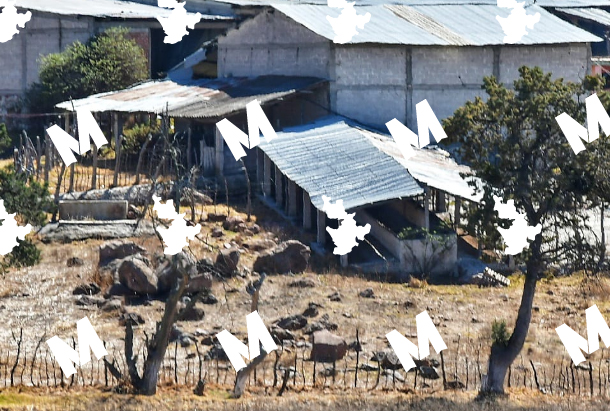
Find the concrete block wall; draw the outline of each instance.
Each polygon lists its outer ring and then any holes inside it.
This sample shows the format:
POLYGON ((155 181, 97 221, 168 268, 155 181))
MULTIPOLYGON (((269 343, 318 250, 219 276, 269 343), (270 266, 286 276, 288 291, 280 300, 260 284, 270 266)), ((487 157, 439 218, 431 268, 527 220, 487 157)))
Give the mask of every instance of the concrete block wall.
POLYGON ((219 39, 218 72, 218 77, 252 77, 262 75, 274 75, 312 76, 323 78, 329 78, 330 42, 284 16, 278 12, 264 12, 242 24, 239 30, 234 30, 219 39))

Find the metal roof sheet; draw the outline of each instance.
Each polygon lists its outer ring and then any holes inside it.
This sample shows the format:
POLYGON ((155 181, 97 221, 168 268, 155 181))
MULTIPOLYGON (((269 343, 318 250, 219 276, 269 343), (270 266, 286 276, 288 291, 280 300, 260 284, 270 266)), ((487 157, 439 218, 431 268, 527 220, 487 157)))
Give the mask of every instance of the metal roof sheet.
POLYGON ((410 197, 423 193, 423 189, 402 165, 373 145, 358 127, 351 125, 346 119, 336 116, 330 116, 310 124, 289 129, 283 132, 278 132, 278 137, 269 142, 263 140, 259 146, 287 177, 309 193, 313 205, 320 210, 324 207, 323 194, 331 197, 332 201, 342 200, 346 210, 366 205, 402 197, 410 197))
MULTIPOLYGON (((109 0, 16 0, 15 6, 19 8, 62 15, 75 15, 105 18, 138 19, 155 19, 158 17, 167 17, 171 14, 172 10, 154 6, 125 1, 109 0)), ((233 19, 234 16, 202 14, 202 19, 207 20, 220 20, 233 19)))
MULTIPOLYGON (((103 112, 112 111, 130 113, 141 112, 161 114, 168 108, 169 114, 174 117, 197 118, 210 118, 221 117, 245 109, 246 104, 256 99, 263 103, 292 94, 324 82, 324 80, 309 77, 262 76, 255 78, 236 78, 206 79, 181 81, 168 79, 142 83, 123 90, 99 94, 74 101, 74 109, 84 108, 91 112, 103 112)), ((55 105, 61 109, 72 111, 72 102, 66 101, 55 105)))
POLYGON ((606 26, 610 26, 610 13, 601 9, 593 8, 557 8, 556 11, 557 11, 581 18, 597 22, 606 26))
POLYGON ((474 194, 474 188, 467 183, 472 180, 478 187, 482 188, 481 181, 473 177, 462 178, 462 174, 468 175, 473 173, 468 166, 458 164, 444 151, 437 148, 430 148, 420 149, 413 147, 416 154, 409 159, 405 159, 393 138, 376 133, 369 132, 365 134, 373 144, 402 164, 417 181, 456 196, 476 202, 480 202, 483 193, 474 194))
MULTIPOLYGON (((504 45, 504 31, 495 16, 505 17, 510 14, 510 10, 490 4, 428 5, 407 6, 403 5, 354 6, 358 14, 371 13, 371 20, 351 39, 350 44, 367 43, 421 45, 504 45)), ((518 44, 542 44, 595 42, 603 40, 598 37, 566 22, 536 5, 527 8, 529 14, 540 13, 541 17, 533 30, 529 30, 518 44)), ((341 11, 324 5, 302 5, 272 4, 274 8, 321 36, 331 40, 336 36, 325 16, 337 17, 341 11)))

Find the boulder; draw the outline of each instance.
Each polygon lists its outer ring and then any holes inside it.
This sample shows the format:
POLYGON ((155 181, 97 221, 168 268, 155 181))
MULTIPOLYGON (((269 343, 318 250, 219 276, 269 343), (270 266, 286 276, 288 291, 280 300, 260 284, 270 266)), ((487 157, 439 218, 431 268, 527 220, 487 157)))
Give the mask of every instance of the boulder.
POLYGON ((141 253, 146 253, 146 249, 131 241, 114 240, 112 241, 106 242, 100 246, 99 253, 99 257, 100 265, 104 265, 113 260, 125 258, 129 256, 141 253))
POLYGON ((223 223, 223 228, 226 230, 233 231, 237 231, 238 225, 239 227, 242 223, 245 228, 245 221, 242 217, 238 216, 229 216, 223 223))
POLYGON ((225 276, 229 277, 233 275, 237 269, 240 258, 240 254, 237 248, 232 247, 232 248, 222 250, 218 253, 215 264, 215 268, 221 272, 225 276))
POLYGON ((309 303, 308 308, 304 311, 302 315, 306 317, 312 318, 318 316, 319 312, 318 310, 321 306, 315 303, 309 303))
POLYGON ((76 299, 75 304, 79 306, 99 306, 105 302, 105 300, 101 297, 94 297, 87 295, 78 295, 80 296, 76 299))
POLYGON ((118 272, 120 283, 136 293, 143 294, 156 294, 158 290, 158 282, 157 277, 152 269, 143 261, 137 258, 129 257, 130 258, 125 258, 119 267, 118 272))
POLYGON ((393 350, 384 350, 386 351, 374 352, 371 361, 375 361, 380 363, 381 368, 386 369, 397 370, 403 367, 400 361, 393 350))
POLYGON ((280 319, 277 323, 277 326, 283 329, 292 331, 304 328, 307 324, 307 319, 303 316, 298 314, 280 319))
POLYGON ((111 298, 113 299, 107 300, 100 306, 100 307, 102 311, 107 312, 119 311, 120 312, 124 311, 123 305, 121 300, 116 298, 111 298))
POLYGON ((340 302, 341 300, 341 296, 339 292, 334 292, 328 296, 329 300, 335 302, 340 302))
POLYGON ((273 327, 270 329, 270 333, 274 339, 281 343, 281 342, 286 341, 293 341, 295 340, 295 336, 289 331, 278 327, 273 327))
POLYGON ((68 267, 83 266, 85 261, 80 258, 76 257, 72 257, 67 260, 67 265, 68 267))
POLYGON ((275 273, 283 274, 286 273, 302 273, 307 267, 311 252, 310 248, 298 241, 294 240, 290 240, 280 244, 272 249, 262 252, 253 265, 253 270, 258 272, 275 273))
POLYGON ((107 289, 104 295, 105 298, 109 298, 115 296, 135 295, 135 293, 131 290, 125 286, 119 283, 115 283, 107 289))
POLYGON ((101 289, 100 288, 97 284, 92 282, 92 283, 78 285, 73 291, 72 294, 75 295, 94 295, 100 293, 101 289))
POLYGON ((128 312, 122 314, 119 318, 119 323, 121 326, 125 326, 128 322, 129 323, 133 326, 137 326, 145 323, 145 321, 142 316, 136 313, 128 312))
POLYGON ((276 247, 277 245, 273 240, 267 239, 258 239, 256 240, 252 240, 247 242, 243 244, 243 247, 253 252, 258 252, 276 247))
POLYGON ((215 295, 210 292, 206 292, 200 299, 200 301, 204 304, 209 305, 213 305, 218 303, 218 299, 215 295))
POLYGON ((373 289, 369 288, 365 290, 364 290, 359 293, 359 296, 363 298, 375 298, 373 289))
POLYGON ((178 317, 178 321, 201 321, 205 318, 205 313, 203 309, 195 304, 195 305, 186 308, 179 312, 178 317))
POLYGON ((338 329, 338 325, 329 321, 329 317, 328 314, 324 314, 317 322, 311 323, 302 331, 306 334, 311 334, 318 331, 322 330, 335 331, 338 329))
POLYGON ((342 338, 333 334, 326 330, 318 331, 313 333, 312 340, 311 360, 319 362, 334 362, 342 359, 345 355, 347 351, 347 342, 342 338))
POLYGON ((224 233, 223 232, 222 228, 218 227, 214 227, 211 234, 211 237, 216 238, 222 237, 224 233))
MULTIPOLYGON (((187 293, 197 293, 211 288, 212 284, 212 279, 209 270, 205 271, 205 265, 201 264, 202 260, 197 262, 188 254, 183 253, 186 259, 188 264, 192 265, 193 271, 190 276, 185 291, 187 293)), ((175 277, 175 273, 169 261, 167 261, 159 266, 156 272, 156 274, 158 281, 158 289, 161 294, 169 291, 174 283, 175 277)))
POLYGON ((418 369, 419 374, 425 379, 433 379, 431 380, 439 379, 440 377, 436 369, 436 368, 428 366, 422 366, 418 367, 418 369))

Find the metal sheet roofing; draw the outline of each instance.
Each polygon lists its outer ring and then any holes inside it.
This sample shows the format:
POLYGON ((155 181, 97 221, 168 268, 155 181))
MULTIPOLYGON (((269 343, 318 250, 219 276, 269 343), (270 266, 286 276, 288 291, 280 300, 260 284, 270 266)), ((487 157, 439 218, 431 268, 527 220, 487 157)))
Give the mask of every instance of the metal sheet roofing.
MULTIPOLYGON (((394 5, 354 6, 358 14, 371 13, 371 20, 351 39, 350 44, 367 43, 421 45, 471 45, 475 46, 494 45, 504 45, 504 31, 495 16, 507 17, 511 10, 491 4, 474 4, 411 5, 394 5)), ((544 44, 594 42, 601 41, 599 37, 572 25, 555 16, 535 4, 527 8, 528 14, 540 13, 541 17, 533 30, 529 30, 518 44, 544 44)), ((273 7, 295 21, 321 36, 331 40, 336 36, 325 16, 337 17, 341 10, 322 5, 302 5, 272 4, 273 7)))
MULTIPOLYGON (((15 6, 19 8, 62 15, 91 16, 91 17, 108 18, 135 19, 155 19, 158 17, 168 17, 172 10, 164 8, 125 1, 109 0, 16 0, 15 6)), ((233 19, 233 16, 213 15, 207 15, 203 14, 201 19, 208 20, 220 20, 233 19)))
POLYGON ((336 116, 330 116, 307 125, 288 129, 277 133, 278 137, 270 142, 263 140, 259 146, 287 177, 309 193, 313 205, 320 210, 324 207, 323 195, 329 196, 334 201, 341 199, 346 210, 366 205, 402 197, 410 197, 423 193, 423 189, 402 165, 373 145, 358 127, 349 124, 346 119, 336 116))
MULTIPOLYGON (((497 0, 358 0, 357 3, 360 6, 399 4, 406 5, 464 5, 462 4, 477 5, 482 4, 493 5, 497 5, 497 0)), ((213 0, 216 3, 230 4, 240 6, 266 6, 279 4, 290 5, 305 5, 309 4, 316 5, 327 5, 327 0, 213 0)), ((591 7, 610 6, 610 0, 537 0, 534 4, 544 7, 591 7)))
POLYGON ((366 135, 374 145, 401 163, 417 181, 456 196, 476 202, 480 202, 482 195, 481 193, 474 194, 474 188, 468 184, 468 181, 476 182, 478 187, 482 187, 481 182, 473 177, 462 177, 462 174, 473 174, 469 167, 457 164, 446 152, 437 148, 427 148, 423 149, 413 148, 416 153, 412 158, 405 159, 393 138, 376 133, 368 132, 366 135))
POLYGON ((607 26, 610 26, 610 13, 601 9, 593 8, 557 8, 556 10, 570 15, 589 20, 594 21, 607 26))
MULTIPOLYGON (((169 114, 174 117, 197 118, 210 118, 221 117, 245 109, 246 104, 257 98, 262 104, 278 98, 287 96, 324 82, 324 80, 310 77, 263 76, 255 78, 234 78, 208 79, 181 81, 169 80, 149 81, 123 90, 99 94, 74 101, 74 109, 84 108, 92 112, 106 112, 111 111, 129 113, 143 112, 160 114, 168 108, 169 114)), ((55 106, 61 109, 72 111, 72 102, 66 101, 55 106)))

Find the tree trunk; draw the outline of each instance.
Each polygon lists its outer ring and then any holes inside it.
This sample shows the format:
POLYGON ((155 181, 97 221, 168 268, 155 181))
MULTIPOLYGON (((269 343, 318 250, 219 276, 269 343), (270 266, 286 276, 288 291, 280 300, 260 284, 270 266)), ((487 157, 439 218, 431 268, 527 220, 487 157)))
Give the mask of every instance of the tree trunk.
POLYGON ((488 364, 488 373, 482 384, 480 394, 504 394, 504 382, 509 368, 519 354, 523 347, 527 336, 531 320, 533 301, 539 275, 542 269, 541 256, 541 245, 542 239, 541 235, 537 235, 535 239, 530 245, 532 253, 527 262, 527 270, 522 297, 515 325, 513 332, 506 345, 499 343, 494 343, 492 346, 488 364))
POLYGON ((190 271, 195 268, 184 255, 181 253, 172 258, 172 266, 175 271, 176 279, 169 296, 166 302, 164 314, 161 322, 158 326, 155 336, 148 348, 148 352, 144 367, 144 372, 141 380, 137 382, 137 389, 140 394, 147 395, 154 395, 156 392, 158 376, 169 341, 171 331, 178 312, 177 305, 180 298, 186 288, 190 271))

